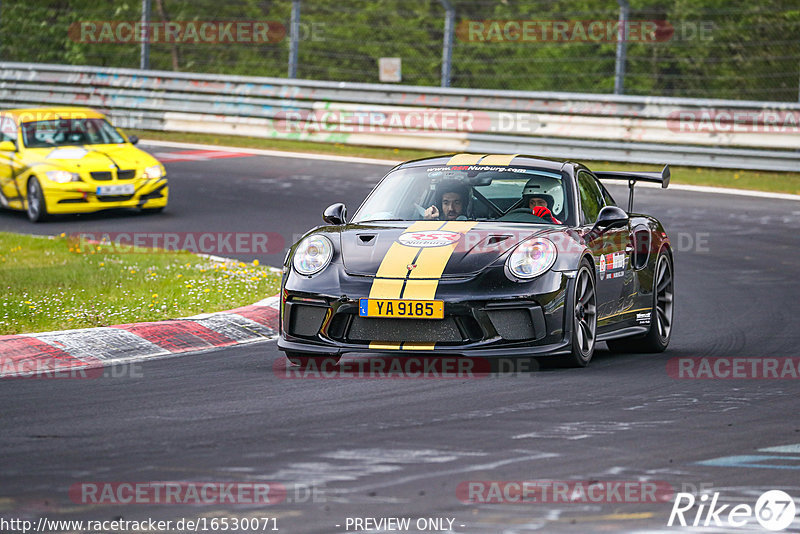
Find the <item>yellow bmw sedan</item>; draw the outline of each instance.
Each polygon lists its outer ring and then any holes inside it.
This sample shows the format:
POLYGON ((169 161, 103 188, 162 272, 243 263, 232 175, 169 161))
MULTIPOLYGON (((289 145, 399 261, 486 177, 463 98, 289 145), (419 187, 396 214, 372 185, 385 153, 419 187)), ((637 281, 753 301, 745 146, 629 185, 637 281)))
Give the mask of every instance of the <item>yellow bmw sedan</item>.
POLYGON ((165 168, 156 158, 134 146, 138 139, 135 135, 129 137, 111 124, 103 114, 88 108, 66 107, 62 108, 37 108, 0 111, 0 206, 16 210, 25 210, 30 221, 37 222, 52 214, 84 213, 113 208, 134 208, 154 212, 162 211, 168 203, 168 187, 165 168))

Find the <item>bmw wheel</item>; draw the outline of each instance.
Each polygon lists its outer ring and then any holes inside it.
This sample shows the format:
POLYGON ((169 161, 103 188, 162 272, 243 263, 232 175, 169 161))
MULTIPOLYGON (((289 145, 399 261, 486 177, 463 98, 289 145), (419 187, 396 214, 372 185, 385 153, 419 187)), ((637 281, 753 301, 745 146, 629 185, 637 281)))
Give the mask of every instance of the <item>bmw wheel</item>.
POLYGON ((29 220, 34 223, 44 221, 47 217, 47 210, 43 192, 37 178, 32 176, 27 183, 27 208, 26 210, 29 220))

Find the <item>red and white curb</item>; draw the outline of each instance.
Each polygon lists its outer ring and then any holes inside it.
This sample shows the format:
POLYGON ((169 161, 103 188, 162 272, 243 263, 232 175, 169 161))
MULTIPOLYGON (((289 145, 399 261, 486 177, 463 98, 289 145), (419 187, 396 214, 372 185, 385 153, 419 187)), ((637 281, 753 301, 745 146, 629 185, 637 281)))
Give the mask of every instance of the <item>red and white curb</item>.
POLYGON ((276 295, 251 305, 222 312, 199 315, 180 319, 41 333, 0 336, 0 377, 34 377, 57 373, 100 368, 112 365, 189 353, 203 352, 219 348, 275 339, 278 328, 279 301, 276 295))

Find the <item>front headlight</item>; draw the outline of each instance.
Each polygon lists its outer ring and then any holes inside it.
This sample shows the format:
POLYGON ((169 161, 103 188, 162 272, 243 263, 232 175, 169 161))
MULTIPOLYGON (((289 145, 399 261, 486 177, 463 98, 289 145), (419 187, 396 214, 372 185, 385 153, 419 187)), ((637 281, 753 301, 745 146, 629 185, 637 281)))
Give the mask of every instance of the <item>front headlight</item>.
POLYGON ((156 165, 148 167, 144 170, 143 177, 151 179, 156 179, 162 177, 164 173, 160 165, 156 165))
POLYGON ((557 253, 555 245, 549 240, 541 238, 539 239, 534 239, 521 243, 508 258, 506 264, 510 273, 519 278, 526 279, 531 279, 542 274, 552 267, 556 259, 557 253))
POLYGON ((314 235, 304 239, 300 242, 295 250, 292 263, 295 270, 302 275, 312 275, 321 271, 329 264, 333 254, 333 246, 331 241, 327 237, 320 235, 314 235))
POLYGON ((53 171, 48 171, 45 173, 48 179, 54 182, 59 183, 64 183, 81 181, 80 176, 76 173, 60 170, 55 170, 53 171))

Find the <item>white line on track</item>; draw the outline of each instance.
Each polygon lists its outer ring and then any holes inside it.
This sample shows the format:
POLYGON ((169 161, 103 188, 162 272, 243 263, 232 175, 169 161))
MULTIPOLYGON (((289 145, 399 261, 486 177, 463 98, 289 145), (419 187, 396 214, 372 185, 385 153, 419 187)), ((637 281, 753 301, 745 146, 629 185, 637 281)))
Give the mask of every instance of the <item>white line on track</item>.
MULTIPOLYGON (((147 140, 143 139, 139 142, 145 145, 204 150, 229 151, 266 156, 342 162, 379 165, 386 166, 393 166, 403 162, 399 160, 394 160, 358 157, 283 151, 223 146, 165 141, 147 140)), ((678 184, 670 184, 669 189, 704 193, 733 195, 796 201, 800 201, 800 195, 715 187, 678 184)), ((661 187, 654 184, 641 184, 637 186, 652 187, 661 187)))

